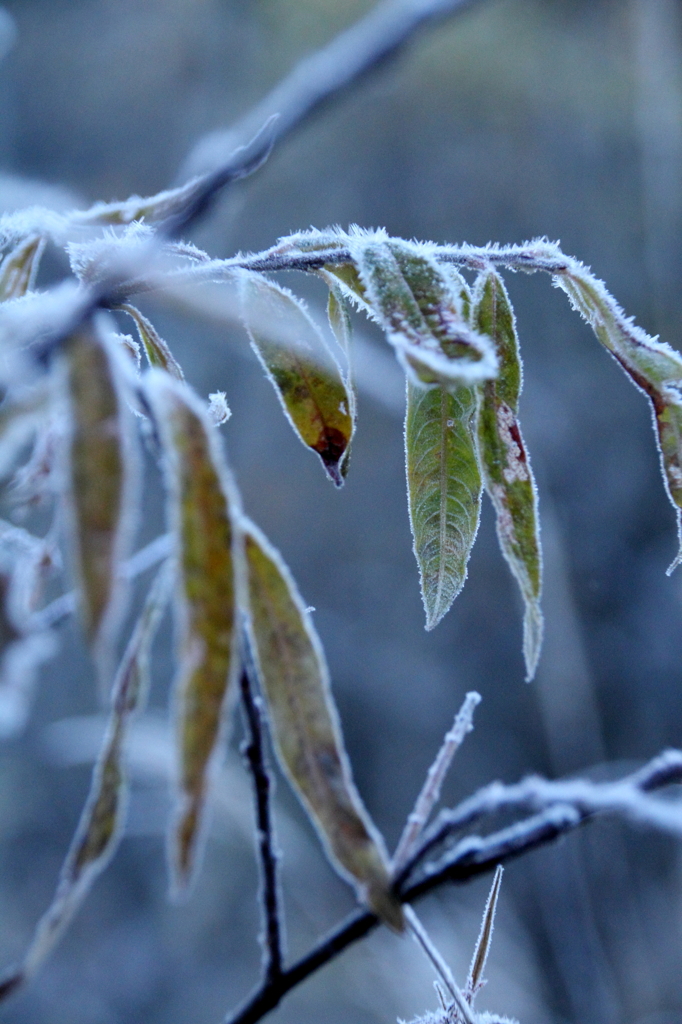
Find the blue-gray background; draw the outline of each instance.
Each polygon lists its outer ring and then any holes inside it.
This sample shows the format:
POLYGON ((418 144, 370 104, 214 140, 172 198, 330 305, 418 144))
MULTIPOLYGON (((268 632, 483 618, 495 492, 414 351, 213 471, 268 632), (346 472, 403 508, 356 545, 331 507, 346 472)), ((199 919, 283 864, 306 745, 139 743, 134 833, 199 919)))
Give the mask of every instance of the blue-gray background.
MULTIPOLYGON (((546 562, 546 642, 537 681, 523 684, 520 600, 496 544, 492 514, 486 505, 467 584, 448 617, 430 634, 424 632, 404 489, 401 378, 380 340, 358 321, 363 341, 378 351, 374 385, 360 394, 357 443, 346 488, 338 494, 292 434, 239 331, 146 307, 201 392, 225 390, 234 416, 223 430, 246 508, 288 559, 325 644, 357 780, 369 809, 392 846, 443 734, 468 689, 483 695, 476 726, 456 760, 445 798, 452 802, 494 778, 510 780, 534 770, 555 776, 609 761, 623 769, 682 739, 682 619, 681 579, 663 574, 676 549, 674 517, 662 487, 648 407, 546 278, 511 277, 526 369, 521 418, 539 485, 546 562)), ((218 257, 269 246, 280 234, 331 223, 385 226, 392 235, 448 242, 520 241, 541 234, 589 264, 649 332, 677 345, 682 325, 682 12, 679 0, 491 0, 421 38, 367 83, 320 114, 272 154, 266 167, 228 194, 193 239, 218 257)), ((73 202, 151 193, 172 182, 190 146, 204 132, 238 118, 303 55, 367 10, 366 2, 329 0, 8 0, 18 39, 0 67, 0 201, 5 209, 22 201, 12 174, 59 185, 73 202)), ((164 820, 169 804, 165 782, 165 707, 170 679, 170 628, 161 634, 151 714, 135 745, 130 834, 46 969, 1 1012, 10 1024, 187 1024, 215 1020, 244 996, 259 972, 258 928, 249 799, 234 731, 225 774, 220 778, 203 871, 191 901, 173 907, 165 899, 164 820)), ((682 860, 674 842, 606 822, 509 867, 481 1006, 525 1022, 671 1024, 682 1019, 682 860)), ((44 671, 27 731, 0 746, 0 961, 8 964, 21 954, 50 896, 86 791, 97 708, 89 666, 74 624, 63 629, 61 656, 44 671)), ((273 1018, 283 1022, 393 1022, 437 1005, 430 974, 411 942, 378 933, 292 995, 273 1018)), ((281 780, 277 792, 290 953, 298 953, 353 905, 319 853, 315 837, 281 780)), ((423 917, 459 979, 463 982, 488 884, 442 892, 423 905, 423 917)), ((162 530, 159 490, 149 484, 143 540, 162 530)), ((285 282, 322 309, 324 296, 292 276, 285 282)), ((54 254, 45 261, 45 281, 64 272, 54 254)))

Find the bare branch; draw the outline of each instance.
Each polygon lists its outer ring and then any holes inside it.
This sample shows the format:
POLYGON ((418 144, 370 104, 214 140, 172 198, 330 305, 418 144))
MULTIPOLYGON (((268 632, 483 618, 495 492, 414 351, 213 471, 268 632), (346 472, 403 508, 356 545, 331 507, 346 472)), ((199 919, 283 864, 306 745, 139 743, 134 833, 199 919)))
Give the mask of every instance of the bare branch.
POLYGON ((282 931, 283 911, 280 903, 277 870, 278 857, 272 817, 271 798, 272 782, 267 764, 263 740, 264 724, 260 698, 254 693, 251 675, 255 670, 247 652, 246 659, 250 664, 242 669, 240 684, 244 713, 249 737, 244 745, 243 752, 253 779, 256 809, 258 849, 261 875, 264 936, 263 940, 264 952, 263 977, 265 984, 274 984, 282 973, 283 956, 282 949, 282 931))
MULTIPOLYGON (((170 533, 165 533, 156 538, 120 565, 120 572, 123 578, 132 580, 170 555, 172 551, 172 538, 170 533)), ((75 612, 77 605, 77 596, 75 590, 61 595, 43 608, 33 614, 31 618, 31 628, 43 630, 55 625, 75 612)))
POLYGON ((161 232, 166 238, 176 238, 208 211, 219 192, 227 185, 254 172, 266 161, 272 149, 323 105, 339 97, 349 87, 357 84, 409 44, 418 31, 465 10, 479 0, 385 0, 352 26, 339 34, 328 44, 301 60, 274 89, 231 128, 213 132, 199 140, 186 160, 180 175, 187 183, 143 199, 135 196, 122 202, 102 203, 69 218, 75 226, 106 224, 127 224, 142 218, 159 223, 161 232))
MULTIPOLYGON (((595 817, 604 807, 596 811, 581 810, 563 803, 555 805, 486 837, 470 836, 451 849, 439 863, 427 865, 416 883, 399 882, 399 895, 404 904, 412 902, 446 882, 464 883, 536 848, 547 844, 595 817)), ((283 972, 274 984, 260 986, 252 996, 233 1014, 226 1019, 226 1024, 254 1024, 275 1008, 290 991, 350 946, 374 930, 379 924, 378 918, 369 911, 358 911, 343 922, 313 947, 311 951, 283 972)), ((624 782, 644 793, 682 780, 682 753, 671 749, 658 756, 624 782)), ((403 874, 407 875, 425 856, 426 842, 403 874)))
POLYGON ((455 809, 442 812, 424 837, 423 841, 397 879, 399 889, 419 864, 446 842, 483 817, 508 809, 540 810, 563 808, 581 821, 599 812, 610 812, 678 835, 682 835, 682 811, 680 804, 645 796, 654 788, 682 780, 682 751, 668 750, 654 759, 640 771, 615 783, 593 783, 584 779, 553 782, 533 776, 509 787, 496 781, 464 801, 455 809))
POLYGON ((437 949, 411 906, 406 906, 405 911, 405 917, 417 942, 443 981, 450 993, 454 1003, 466 1024, 475 1024, 475 1018, 470 1005, 457 984, 447 964, 437 949))
POLYGON ((413 851, 416 842, 427 822, 440 795, 441 787, 453 758, 466 736, 473 728, 473 714, 482 697, 474 691, 467 693, 451 729, 446 735, 443 743, 433 763, 429 769, 425 782, 415 804, 414 810, 410 813, 393 858, 393 867, 395 872, 400 871, 413 851))

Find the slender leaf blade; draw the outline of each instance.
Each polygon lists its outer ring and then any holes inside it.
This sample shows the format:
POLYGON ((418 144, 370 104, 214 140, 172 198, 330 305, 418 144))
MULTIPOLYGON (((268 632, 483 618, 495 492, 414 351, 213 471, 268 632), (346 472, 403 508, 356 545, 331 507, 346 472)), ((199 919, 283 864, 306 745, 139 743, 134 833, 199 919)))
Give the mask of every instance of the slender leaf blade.
POLYGON ((235 565, 237 539, 233 523, 234 508, 238 500, 218 443, 217 427, 211 423, 206 410, 188 386, 175 382, 162 371, 150 371, 148 388, 161 426, 166 452, 170 517, 177 546, 178 579, 176 609, 179 640, 179 668, 175 683, 178 750, 178 807, 170 841, 172 877, 176 893, 188 888, 198 860, 198 848, 204 831, 207 795, 224 728, 226 706, 236 692, 235 682, 239 667, 235 565))
POLYGON ((169 596, 170 584, 168 569, 165 565, 157 574, 120 665, 113 688, 112 708, 101 752, 93 770, 90 791, 70 848, 61 871, 57 890, 52 903, 37 925, 35 934, 25 958, 22 973, 24 979, 29 978, 44 961, 81 905, 94 881, 105 868, 114 854, 121 836, 127 801, 127 780, 124 760, 125 742, 131 720, 143 706, 148 691, 149 653, 169 596))
POLYGON ((569 269, 554 277, 555 284, 566 292, 572 304, 592 327, 597 338, 613 356, 633 382, 650 399, 654 428, 657 438, 664 485, 677 517, 679 544, 678 554, 667 571, 669 575, 682 560, 682 356, 666 344, 650 337, 626 316, 601 282, 579 263, 571 261, 569 269))
POLYGON ((540 600, 542 581, 542 562, 535 482, 517 418, 518 403, 522 382, 522 371, 514 315, 504 284, 494 271, 480 275, 474 294, 474 317, 479 330, 487 334, 496 344, 500 370, 498 379, 483 383, 478 420, 478 440, 484 482, 496 512, 497 531, 501 549, 520 588, 525 605, 523 646, 527 677, 533 679, 540 652, 543 628, 540 600))
POLYGON ((166 370, 170 375, 179 380, 184 380, 184 374, 179 364, 173 355, 168 345, 160 336, 150 321, 133 305, 126 303, 117 308, 127 313, 135 322, 140 340, 144 349, 150 366, 166 370))
POLYGON ((361 898, 394 929, 403 929, 403 917, 399 902, 391 893, 389 862, 382 843, 355 788, 344 747, 338 715, 332 698, 327 666, 319 640, 295 584, 281 558, 252 523, 245 524, 245 544, 250 606, 250 637, 270 711, 274 746, 280 763, 320 835, 332 863, 346 877, 353 881, 361 898))
POLYGON ((90 323, 72 335, 66 348, 68 389, 71 414, 69 446, 69 498, 73 520, 74 557, 82 615, 86 633, 98 658, 103 679, 108 676, 112 645, 125 605, 126 587, 117 567, 128 554, 136 519, 139 471, 136 437, 122 390, 122 368, 119 363, 120 356, 90 323))
POLYGON ((465 583, 468 562, 479 524, 482 487, 475 441, 477 397, 473 388, 460 387, 450 391, 441 386, 426 390, 408 380, 405 434, 408 501, 415 555, 418 563, 427 630, 433 629, 449 609, 465 583))
POLYGON ((330 479, 338 486, 343 484, 344 467, 354 430, 353 399, 336 363, 331 360, 319 331, 300 302, 290 293, 260 275, 244 273, 242 287, 244 319, 254 349, 279 398, 286 415, 300 440, 319 456, 330 479))

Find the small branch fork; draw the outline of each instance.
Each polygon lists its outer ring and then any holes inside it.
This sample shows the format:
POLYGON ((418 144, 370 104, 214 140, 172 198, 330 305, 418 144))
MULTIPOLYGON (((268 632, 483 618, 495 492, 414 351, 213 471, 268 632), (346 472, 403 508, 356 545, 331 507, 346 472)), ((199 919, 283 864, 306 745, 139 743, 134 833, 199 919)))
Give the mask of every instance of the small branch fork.
POLYGON ((267 765, 264 744, 264 718, 260 699, 254 691, 252 666, 242 668, 240 685, 247 735, 243 750, 254 784, 256 810, 258 850, 261 873, 263 922, 263 945, 264 949, 263 986, 276 986, 282 976, 283 962, 283 940, 282 929, 283 915, 281 911, 277 869, 278 858, 271 805, 272 781, 267 765))
MULTIPOLYGON (((526 783, 508 787, 497 784, 492 798, 493 787, 488 787, 439 819, 429 831, 396 879, 395 887, 403 903, 410 903, 447 882, 464 883, 478 876, 495 870, 497 866, 547 844, 607 811, 659 824, 656 809, 649 817, 643 809, 650 804, 666 807, 677 816, 677 834, 682 833, 682 813, 676 805, 659 799, 646 801, 645 794, 670 784, 682 782, 682 751, 669 750, 655 758, 639 771, 617 783, 596 784, 580 780, 581 793, 570 792, 573 782, 550 783, 543 780, 526 780, 537 784, 535 793, 521 792, 526 783), (469 835, 447 851, 435 862, 427 861, 429 854, 474 821, 504 809, 530 806, 543 809, 511 825, 485 836, 469 835), (617 799, 608 800, 615 787, 617 799)), ((322 939, 303 957, 287 968, 273 981, 265 981, 242 1006, 226 1019, 226 1024, 255 1024, 278 1005, 288 993, 347 948, 367 935, 379 925, 378 917, 368 911, 357 911, 322 939)))

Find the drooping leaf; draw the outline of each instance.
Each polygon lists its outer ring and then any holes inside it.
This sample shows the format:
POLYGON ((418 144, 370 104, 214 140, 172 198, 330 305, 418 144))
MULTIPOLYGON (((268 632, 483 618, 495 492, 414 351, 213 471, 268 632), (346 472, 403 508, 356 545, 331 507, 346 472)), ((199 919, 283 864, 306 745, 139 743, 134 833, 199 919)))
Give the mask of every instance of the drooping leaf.
POLYGON ((179 804, 171 838, 173 882, 178 893, 188 886, 198 859, 198 847, 204 828, 207 795, 224 728, 226 705, 237 689, 234 684, 239 665, 235 576, 235 549, 237 541, 231 518, 237 497, 222 456, 216 426, 210 422, 208 412, 188 386, 175 382, 163 371, 149 371, 148 390, 162 430, 166 452, 171 521, 177 545, 178 580, 176 609, 179 637, 179 668, 175 686, 177 714, 179 804))
POLYGON ((70 337, 66 350, 71 429, 69 441, 69 502, 73 519, 74 561, 85 630, 99 660, 103 681, 107 683, 112 643, 124 609, 124 599, 127 589, 117 568, 128 554, 136 518, 139 474, 135 432, 122 390, 121 357, 91 323, 83 326, 70 337))
POLYGON ((38 924, 34 938, 25 957, 22 973, 24 980, 32 975, 47 957, 82 903, 93 882, 108 864, 118 845, 124 820, 127 800, 127 781, 124 760, 125 741, 131 720, 145 702, 148 688, 148 665, 150 649, 169 596, 170 578, 166 565, 157 574, 119 668, 112 691, 112 708, 101 752, 93 770, 90 791, 71 845, 63 866, 54 900, 38 924))
POLYGON ((290 573, 275 550, 252 524, 245 524, 245 544, 250 606, 250 637, 270 711, 274 745, 278 759, 318 831, 333 865, 346 877, 353 881, 362 899, 394 929, 403 930, 401 905, 391 893, 388 857, 355 788, 343 744, 340 725, 330 689, 328 671, 321 645, 290 573))
POLYGON ((578 263, 571 260, 570 269, 554 277, 555 284, 567 293, 572 304, 592 327, 597 338, 613 356, 633 382, 645 393, 651 402, 654 427, 657 437, 663 477, 667 493, 676 512, 680 545, 678 553, 668 570, 669 575, 682 560, 682 357, 668 345, 649 336, 628 319, 604 286, 578 263))
POLYGON ((284 410, 296 433, 304 444, 318 454, 330 479, 338 486, 342 486, 348 450, 354 433, 353 399, 337 365, 330 356, 318 329, 300 302, 290 293, 260 275, 249 273, 244 275, 242 288, 245 323, 254 349, 274 387, 284 410))
POLYGON ((450 274, 442 269, 426 249, 416 244, 358 233, 349 237, 349 244, 372 310, 408 373, 417 384, 469 385, 495 376, 497 369, 495 353, 487 338, 473 331, 464 316, 460 297, 450 274))
POLYGON ((433 629, 446 613, 463 586, 466 578, 468 561, 478 528, 481 498, 481 480, 475 441, 477 398, 474 389, 462 386, 449 391, 441 385, 426 390, 408 380, 405 431, 408 500, 415 554, 419 567, 427 630, 433 629))
POLYGON ((45 244, 45 238, 39 235, 32 235, 25 239, 7 254, 0 265, 0 302, 21 297, 32 288, 36 273, 45 244))
POLYGON ((522 381, 522 371, 513 311, 503 283, 494 271, 481 275, 475 286, 473 315, 479 330, 495 341, 500 368, 498 379, 483 383, 478 422, 478 442, 484 482, 496 510, 497 531, 502 551, 520 587, 525 606, 523 647, 528 680, 533 677, 539 656, 542 639, 543 623, 540 602, 542 565, 537 508, 537 494, 530 464, 517 419, 518 404, 522 381))
POLYGON ((135 322, 140 339, 148 359, 150 366, 164 369, 172 376, 179 380, 184 380, 184 374, 179 364, 165 341, 161 338, 151 322, 133 305, 126 303, 117 308, 119 308, 130 315, 135 322))

